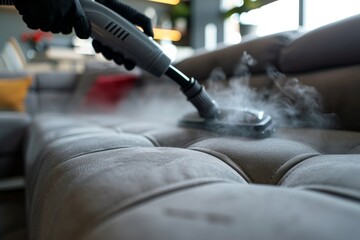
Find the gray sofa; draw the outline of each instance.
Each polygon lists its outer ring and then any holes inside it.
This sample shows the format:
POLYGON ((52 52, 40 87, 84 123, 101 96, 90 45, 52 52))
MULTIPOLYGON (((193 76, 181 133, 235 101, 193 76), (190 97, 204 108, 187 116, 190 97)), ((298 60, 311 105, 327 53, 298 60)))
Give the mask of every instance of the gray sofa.
POLYGON ((258 89, 271 87, 273 83, 265 73, 265 66, 270 63, 288 75, 294 75, 306 84, 313 86, 323 95, 326 112, 338 114, 342 128, 333 129, 299 128, 280 127, 273 136, 263 139, 254 139, 232 136, 222 136, 209 131, 177 127, 178 116, 191 108, 173 84, 159 80, 154 84, 144 85, 136 89, 119 111, 111 116, 95 114, 87 115, 72 113, 68 115, 52 113, 33 115, 25 139, 24 163, 26 182, 26 213, 29 239, 251 239, 359 239, 360 205, 360 168, 359 95, 360 58, 358 42, 360 35, 352 29, 360 23, 359 16, 308 33, 290 32, 249 40, 236 45, 197 55, 177 64, 184 72, 204 81, 214 67, 221 66, 230 78, 234 64, 245 49, 259 62, 252 69, 251 86, 258 89), (147 94, 160 96, 159 100, 149 99, 147 94), (337 61, 333 62, 333 56, 338 56, 337 61))
POLYGON ((73 72, 44 72, 32 73, 24 71, 20 72, 9 72, 11 71, 0 72, 0 78, 5 79, 16 79, 26 76, 32 76, 32 83, 28 91, 25 101, 26 112, 1 111, 0 116, 0 142, 4 144, 0 144, 0 179, 23 175, 24 151, 26 148, 26 143, 28 128, 34 117, 40 114, 52 113, 63 114, 72 114, 81 111, 86 111, 80 108, 83 100, 92 85, 100 75, 115 74, 123 74, 125 69, 114 67, 116 64, 111 64, 99 62, 88 62, 83 73, 73 72))
MULTIPOLYGON (((75 90, 76 83, 79 76, 75 73, 41 73, 33 75, 32 84, 29 90, 25 105, 26 105, 27 112, 23 113, 15 112, 0 112, 0 123, 1 127, 0 134, 0 139, 1 143, 0 150, 0 163, 1 167, 0 174, 0 178, 4 178, 22 175, 23 173, 23 150, 27 131, 34 115, 44 112, 66 112, 69 103, 68 102, 75 90)), ((26 72, 19 72, 15 73, 7 72, 2 72, 0 75, 1 78, 16 78, 30 74, 26 72)))

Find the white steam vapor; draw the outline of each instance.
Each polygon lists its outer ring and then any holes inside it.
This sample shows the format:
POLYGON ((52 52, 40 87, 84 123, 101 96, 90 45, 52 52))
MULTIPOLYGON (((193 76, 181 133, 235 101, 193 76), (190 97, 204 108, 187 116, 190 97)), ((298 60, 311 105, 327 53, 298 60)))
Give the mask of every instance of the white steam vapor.
MULTIPOLYGON (((336 122, 333 114, 327 114, 323 112, 321 95, 313 87, 304 85, 297 78, 288 78, 273 67, 268 67, 267 73, 273 84, 272 88, 256 89, 250 88, 251 78, 250 67, 256 64, 256 60, 252 58, 249 54, 244 53, 234 71, 234 76, 228 79, 222 69, 217 68, 212 71, 209 78, 206 82, 207 90, 212 97, 217 101, 220 107, 230 108, 249 109, 261 110, 270 115, 275 123, 279 126, 286 127, 314 127, 321 128, 334 127, 336 122)), ((133 119, 146 120, 176 124, 187 113, 195 111, 195 109, 180 90, 176 84, 169 82, 164 82, 159 80, 159 82, 146 82, 146 85, 139 88, 131 93, 119 106, 117 114, 128 117, 133 119)), ((237 116, 231 116, 226 121, 236 121, 237 116)))
MULTIPOLYGON (((161 82, 160 79, 159 82, 152 82, 147 83, 143 86, 134 89, 126 99, 119 104, 117 114, 133 119, 144 121, 149 121, 162 123, 175 124, 187 113, 195 110, 191 103, 187 102, 186 98, 180 90, 180 87, 174 83, 168 82, 161 82)), ((151 80, 154 81, 158 81, 158 80, 151 80)))
POLYGON ((207 82, 209 92, 222 107, 239 108, 251 108, 264 111, 271 116, 277 125, 285 127, 313 127, 322 128, 333 127, 336 125, 335 116, 323 112, 322 98, 315 88, 302 84, 297 78, 288 78, 273 67, 269 66, 267 69, 267 75, 272 80, 273 86, 271 89, 267 88, 257 90, 250 87, 251 76, 250 67, 256 64, 256 60, 245 52, 241 58, 234 72, 234 76, 227 80, 224 72, 219 67, 213 70, 207 82))

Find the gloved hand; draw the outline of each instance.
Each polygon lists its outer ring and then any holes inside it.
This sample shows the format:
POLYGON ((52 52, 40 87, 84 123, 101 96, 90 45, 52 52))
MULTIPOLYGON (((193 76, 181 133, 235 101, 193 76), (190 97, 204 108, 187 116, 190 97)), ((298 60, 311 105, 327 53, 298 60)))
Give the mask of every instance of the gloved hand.
POLYGON ((23 16, 23 20, 30 29, 40 29, 47 32, 68 34, 72 32, 73 27, 77 36, 84 39, 88 38, 90 34, 90 26, 79 2, 79 0, 13 0, 13 3, 19 12, 23 16))
MULTIPOLYGON (((123 3, 118 0, 96 0, 96 1, 111 9, 135 25, 140 26, 146 35, 153 37, 153 32, 151 22, 151 20, 143 14, 123 3)), ((135 63, 128 59, 124 58, 123 54, 119 52, 113 52, 109 47, 105 46, 97 40, 93 40, 93 46, 96 52, 99 53, 101 52, 105 58, 109 60, 113 60, 120 65, 124 64, 125 68, 129 70, 133 69, 135 67, 135 63)))
MULTIPOLYGON (((23 17, 23 19, 29 28, 34 29, 39 29, 48 32, 68 34, 72 32, 72 28, 74 28, 76 35, 80 38, 86 39, 89 38, 90 32, 90 25, 80 4, 79 0, 12 0, 15 6, 23 17)), ((122 3, 118 0, 95 0, 98 2, 113 10, 134 24, 140 26, 147 35, 153 37, 153 32, 151 24, 151 20, 141 13, 127 5, 122 3)), ((122 53, 114 52, 109 48, 98 41, 94 39, 93 46, 97 53, 102 53, 106 59, 113 60, 119 65, 123 64, 129 70, 133 69, 136 65, 131 60, 125 59, 122 53)))

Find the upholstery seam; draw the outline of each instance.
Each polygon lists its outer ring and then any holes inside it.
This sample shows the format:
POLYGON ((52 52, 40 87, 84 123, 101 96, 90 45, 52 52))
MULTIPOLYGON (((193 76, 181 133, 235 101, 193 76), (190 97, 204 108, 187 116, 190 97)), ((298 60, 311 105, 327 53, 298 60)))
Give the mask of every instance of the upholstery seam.
MULTIPOLYGON (((208 137, 204 136, 192 140, 186 143, 181 145, 180 148, 184 148, 185 149, 191 146, 192 145, 204 140, 212 139, 214 137, 208 137)), ((173 146, 168 146, 160 144, 160 143, 156 138, 151 135, 150 135, 147 133, 142 133, 144 134, 139 134, 145 137, 149 140, 157 147, 175 147, 173 146)))
MULTIPOLYGON (((116 147, 103 149, 99 149, 97 150, 79 154, 78 155, 74 155, 68 158, 64 159, 65 160, 53 166, 52 170, 53 169, 57 167, 70 160, 74 160, 73 159, 91 154, 103 152, 108 151, 123 149, 136 148, 140 146, 123 146, 119 147, 116 147)), ((34 196, 37 194, 35 194, 36 192, 37 186, 39 182, 39 178, 37 177, 35 182, 33 186, 32 184, 31 186, 33 189, 33 194, 31 194, 30 204, 32 204, 34 196)), ((39 173, 40 171, 42 169, 39 169, 39 173)))
MULTIPOLYGON (((294 167, 300 163, 309 159, 323 154, 319 153, 304 153, 306 154, 301 154, 291 158, 279 166, 277 170, 267 179, 266 183, 270 184, 272 183, 270 183, 273 179, 282 169, 283 168, 292 161, 295 161, 294 165, 291 166, 288 171, 284 173, 284 175, 294 167), (297 161, 297 158, 301 158, 299 159, 297 161)), ((274 185, 279 185, 276 183, 274 183, 274 185)), ((281 178, 280 179, 281 181, 281 178)))
MULTIPOLYGON (((76 136, 91 136, 92 134, 99 133, 103 133, 100 131, 94 131, 92 132, 78 133, 74 133, 64 136, 59 139, 59 138, 52 139, 51 141, 47 141, 47 142, 43 144, 42 149, 39 153, 35 156, 37 160, 36 160, 34 164, 31 168, 30 171, 37 174, 41 169, 43 165, 45 160, 43 160, 47 154, 49 154, 48 148, 51 144, 55 143, 59 140, 67 139, 68 138, 72 138, 76 136), (38 164, 35 164, 37 163, 38 161, 38 164), (40 158, 40 163, 39 161, 40 158)), ((29 180, 30 182, 29 181, 30 186, 34 186, 30 183, 34 181, 32 176, 29 180)), ((41 136, 42 134, 41 138, 44 139, 44 136, 42 131, 41 136)), ((36 181, 35 184, 37 183, 36 181)))
POLYGON ((359 145, 355 147, 348 152, 348 154, 360 154, 356 152, 356 151, 360 150, 360 145, 359 145))
MULTIPOLYGON (((42 157, 44 154, 44 150, 51 144, 59 140, 59 138, 55 138, 48 141, 43 144, 42 149, 39 153, 38 155, 37 153, 37 158, 42 158, 42 157)), ((74 133, 67 135, 61 137, 61 139, 67 138, 69 137, 73 137, 77 135, 85 135, 97 133, 102 133, 102 131, 89 131, 91 132, 79 133, 74 133)), ((36 137, 39 138, 45 139, 45 131, 41 131, 40 136, 36 137)), ((55 130, 57 129, 56 127, 55 130)), ((60 127, 59 128, 60 130, 60 127)))
POLYGON ((183 145, 184 149, 185 148, 191 149, 191 146, 202 141, 203 141, 216 138, 216 137, 213 136, 209 137, 204 136, 196 139, 193 139, 193 140, 183 145))
POLYGON ((360 194, 351 194, 355 192, 353 188, 344 187, 336 186, 328 184, 309 184, 307 185, 301 185, 293 187, 293 188, 302 190, 306 191, 310 191, 338 197, 344 199, 355 201, 359 204, 360 198, 360 194), (344 189, 349 191, 343 191, 344 189))
POLYGON ((277 139, 289 141, 296 143, 301 144, 312 149, 312 150, 316 151, 321 154, 327 154, 323 149, 319 149, 316 145, 312 144, 311 143, 300 140, 292 139, 287 139, 280 136, 276 137, 276 136, 273 138, 277 139))
MULTIPOLYGON (((316 157, 322 156, 325 154, 318 153, 320 154, 315 154, 312 156, 302 160, 298 162, 289 169, 279 180, 276 184, 276 185, 280 185, 288 178, 289 174, 295 171, 295 168, 299 167, 297 166, 303 163, 316 157)), ((284 164, 281 166, 282 167, 284 164)))
POLYGON ((162 146, 157 140, 157 139, 145 133, 143 134, 138 134, 149 140, 154 146, 155 147, 162 147, 162 146))
POLYGON ((127 198, 127 203, 121 204, 119 205, 117 210, 109 213, 100 218, 95 220, 91 225, 93 225, 90 229, 87 225, 87 228, 91 230, 87 232, 83 230, 80 230, 79 239, 86 239, 86 235, 87 237, 94 230, 93 226, 98 227, 103 224, 107 221, 114 217, 118 216, 119 214, 132 208, 136 208, 138 206, 147 202, 152 201, 164 196, 177 193, 177 192, 198 187, 214 184, 223 183, 239 183, 230 180, 216 179, 205 179, 202 181, 189 181, 188 184, 184 184, 184 182, 180 185, 179 183, 177 184, 168 185, 159 189, 154 190, 149 192, 145 195, 128 199, 127 198), (95 224, 99 223, 99 225, 95 224), (85 234, 82 233, 85 232, 85 234))
POLYGON ((247 174, 246 174, 245 170, 241 167, 234 161, 229 157, 222 153, 210 149, 198 147, 193 147, 188 149, 204 153, 216 158, 223 162, 228 166, 238 173, 247 183, 253 183, 253 181, 251 177, 247 174), (224 159, 222 159, 218 157, 222 157, 224 159))

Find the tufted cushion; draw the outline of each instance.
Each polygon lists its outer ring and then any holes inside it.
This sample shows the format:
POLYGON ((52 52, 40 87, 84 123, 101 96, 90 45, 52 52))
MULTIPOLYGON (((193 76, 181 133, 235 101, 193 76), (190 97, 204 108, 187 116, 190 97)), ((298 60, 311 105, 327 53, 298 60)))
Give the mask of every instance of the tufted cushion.
POLYGON ((333 136, 334 143, 346 138, 349 142, 342 147, 328 150, 324 145, 332 143, 331 139, 320 145, 308 140, 311 130, 297 129, 284 129, 270 138, 257 140, 238 137, 219 136, 209 132, 155 123, 137 122, 117 118, 71 116, 48 116, 36 117, 31 129, 27 159, 27 192, 30 239, 229 239, 357 239, 360 233, 358 226, 360 219, 360 180, 358 174, 360 167, 360 158, 357 152, 360 145, 360 138, 342 132, 319 130, 318 135, 333 136))
POLYGON ((114 216, 87 235, 84 239, 94 240, 107 239, 111 240, 120 239, 160 239, 166 238, 179 240, 186 239, 222 239, 227 240, 240 239, 356 239, 359 235, 358 225, 360 210, 357 204, 314 192, 308 191, 301 191, 276 187, 252 186, 234 183, 216 183, 176 192, 149 202, 114 216))

